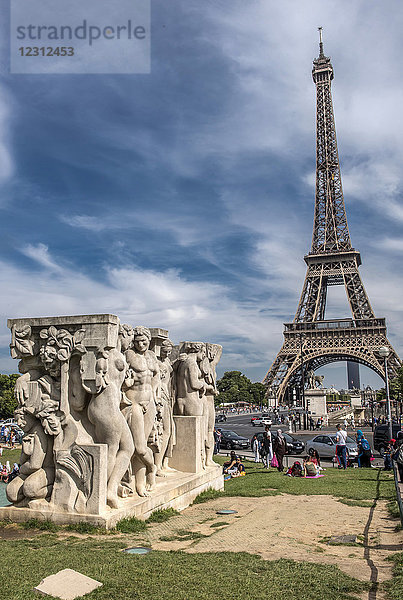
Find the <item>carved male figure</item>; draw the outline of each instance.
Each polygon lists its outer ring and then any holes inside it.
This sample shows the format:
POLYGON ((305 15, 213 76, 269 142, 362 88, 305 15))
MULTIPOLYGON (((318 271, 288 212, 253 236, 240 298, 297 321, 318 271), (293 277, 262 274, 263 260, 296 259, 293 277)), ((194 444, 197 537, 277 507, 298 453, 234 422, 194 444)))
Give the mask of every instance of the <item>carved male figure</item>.
POLYGON ((216 386, 216 367, 222 355, 222 346, 216 344, 206 343, 206 360, 203 361, 203 372, 205 381, 207 385, 205 397, 206 421, 206 466, 214 466, 215 464, 213 460, 214 446, 214 434, 215 412, 214 398, 218 393, 216 386))
POLYGON ((175 443, 175 429, 173 417, 173 391, 172 378, 173 368, 169 357, 173 347, 172 341, 168 339, 163 341, 160 350, 160 356, 158 359, 158 363, 160 371, 160 393, 157 408, 157 419, 160 419, 162 424, 162 434, 159 441, 159 449, 154 455, 158 476, 164 476, 164 472, 169 470, 169 460, 172 456, 172 450, 175 443))
POLYGON ((154 426, 156 414, 156 403, 160 380, 158 363, 155 354, 149 350, 151 339, 151 333, 146 327, 138 326, 133 329, 133 349, 128 349, 125 355, 129 368, 124 387, 126 396, 131 404, 130 427, 133 438, 135 450, 132 463, 135 476, 136 490, 140 496, 145 496, 154 488, 156 469, 152 450, 148 447, 147 443, 154 426))
POLYGON ((198 363, 198 359, 201 359, 204 351, 204 344, 200 342, 185 342, 183 346, 183 350, 185 354, 181 354, 176 363, 176 377, 177 401, 176 408, 179 415, 186 416, 203 416, 203 403, 202 399, 206 385, 203 379, 198 363))

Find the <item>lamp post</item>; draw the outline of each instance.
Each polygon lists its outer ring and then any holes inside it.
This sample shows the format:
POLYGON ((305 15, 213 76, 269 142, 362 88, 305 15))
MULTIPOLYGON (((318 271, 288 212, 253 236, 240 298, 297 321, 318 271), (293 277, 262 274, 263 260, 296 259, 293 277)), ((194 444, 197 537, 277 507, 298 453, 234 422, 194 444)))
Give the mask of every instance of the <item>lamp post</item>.
POLYGON ((374 403, 373 392, 372 388, 368 385, 365 389, 365 392, 369 394, 369 398, 371 405, 371 428, 373 432, 374 430, 374 403))
POLYGON ((379 356, 380 356, 384 359, 385 381, 386 398, 387 414, 388 428, 389 436, 389 440, 393 438, 392 427, 391 410, 389 389, 389 385, 387 369, 387 359, 390 353, 389 347, 381 347, 378 351, 379 356))
POLYGON ((307 418, 306 400, 305 397, 305 379, 304 375, 303 356, 303 354, 302 333, 300 331, 299 336, 300 345, 301 359, 301 371, 302 393, 303 414, 303 418, 304 430, 308 429, 307 418))

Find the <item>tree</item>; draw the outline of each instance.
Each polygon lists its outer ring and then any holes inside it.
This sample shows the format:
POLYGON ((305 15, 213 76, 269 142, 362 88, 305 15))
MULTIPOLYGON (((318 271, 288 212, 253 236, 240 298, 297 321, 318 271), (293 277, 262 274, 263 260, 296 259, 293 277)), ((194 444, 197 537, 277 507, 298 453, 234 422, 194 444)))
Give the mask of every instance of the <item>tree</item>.
POLYGON ((244 375, 239 371, 232 371, 228 372, 225 372, 222 378, 217 383, 219 394, 216 398, 216 404, 243 402, 254 404, 262 404, 265 400, 266 387, 259 382, 253 383, 244 375))
POLYGON ((17 407, 17 403, 14 396, 14 389, 16 381, 20 375, 18 374, 14 374, 10 375, 0 374, 0 418, 6 419, 13 416, 14 412, 17 407))
MULTIPOLYGON (((389 380, 389 390, 391 399, 396 400, 403 399, 403 366, 398 369, 397 376, 389 380)), ((382 388, 377 391, 376 399, 379 400, 386 399, 386 388, 382 388)))

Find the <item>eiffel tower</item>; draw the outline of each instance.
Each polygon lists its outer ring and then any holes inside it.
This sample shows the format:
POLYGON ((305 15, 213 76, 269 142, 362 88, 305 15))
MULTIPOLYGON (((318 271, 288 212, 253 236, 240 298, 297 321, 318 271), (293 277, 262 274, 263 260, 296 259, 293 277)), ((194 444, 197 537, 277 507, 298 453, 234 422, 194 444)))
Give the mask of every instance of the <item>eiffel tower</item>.
POLYGON ((302 389, 308 372, 335 361, 343 361, 364 364, 385 380, 384 361, 378 354, 379 347, 387 346, 390 351, 387 370, 390 377, 395 377, 401 362, 387 338, 385 318, 376 318, 367 295, 358 270, 361 262, 360 252, 352 247, 347 221, 342 186, 331 92, 331 85, 334 75, 330 58, 325 56, 323 51, 322 28, 320 30, 319 57, 313 61, 312 77, 316 87, 317 108, 316 119, 316 184, 314 222, 311 251, 304 258, 307 268, 306 277, 295 317, 292 323, 284 323, 284 343, 263 381, 268 387, 268 394, 276 394, 278 402, 282 402, 288 386, 302 389), (353 318, 326 320, 325 315, 328 286, 344 285, 353 318))

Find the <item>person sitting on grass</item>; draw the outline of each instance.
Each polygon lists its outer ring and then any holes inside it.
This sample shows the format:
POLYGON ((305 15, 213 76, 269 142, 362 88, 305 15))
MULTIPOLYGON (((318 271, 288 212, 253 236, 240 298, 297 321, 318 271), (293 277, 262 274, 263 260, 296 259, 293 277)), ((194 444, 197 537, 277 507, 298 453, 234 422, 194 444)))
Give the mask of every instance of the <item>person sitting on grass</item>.
POLYGON ((236 451, 231 451, 229 461, 224 462, 223 465, 223 472, 224 474, 228 474, 230 470, 234 470, 236 467, 237 458, 238 458, 235 452, 236 451))
POLYGON ((319 470, 323 470, 322 469, 320 462, 320 457, 318 451, 315 449, 311 448, 309 452, 310 458, 311 456, 311 461, 316 465, 319 470))
POLYGON ((238 457, 236 460, 236 470, 230 474, 232 478, 243 476, 247 475, 246 474, 245 467, 241 461, 242 460, 238 457))
POLYGON ((309 454, 304 460, 304 477, 314 477, 318 475, 319 471, 318 467, 312 460, 312 458, 309 454))
POLYGON ((9 477, 9 473, 7 469, 6 465, 4 465, 1 471, 0 476, 0 480, 4 482, 4 483, 8 483, 9 477))
POLYGON ((295 461, 292 466, 288 468, 286 475, 292 477, 302 477, 303 475, 303 470, 300 462, 299 461, 295 461))
POLYGON ((12 481, 19 473, 19 465, 16 463, 14 463, 13 468, 8 478, 8 482, 12 481))

